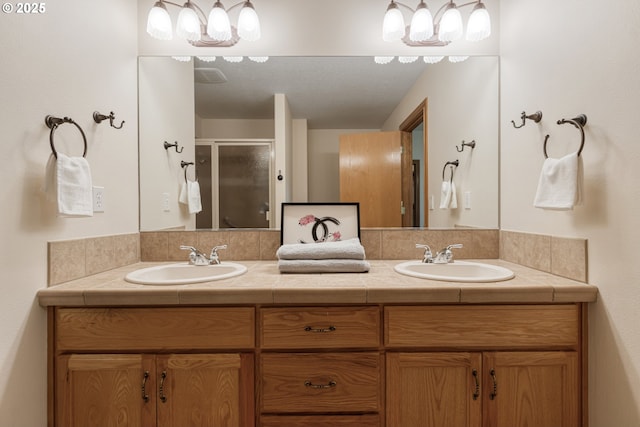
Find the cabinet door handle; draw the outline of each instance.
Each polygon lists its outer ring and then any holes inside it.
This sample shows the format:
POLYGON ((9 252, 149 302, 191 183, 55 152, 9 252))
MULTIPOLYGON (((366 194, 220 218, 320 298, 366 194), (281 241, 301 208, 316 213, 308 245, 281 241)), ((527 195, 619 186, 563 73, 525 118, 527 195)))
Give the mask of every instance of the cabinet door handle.
POLYGON ((145 371, 143 375, 142 386, 141 385, 142 398, 144 402, 148 402, 149 401, 149 397, 147 393, 146 392, 146 383, 149 376, 149 371, 145 371))
POLYGON ((477 400, 480 395, 480 386, 478 377, 478 373, 476 369, 473 369, 472 372, 475 382, 475 386, 473 396, 472 394, 473 400, 477 400))
POLYGON ((497 395, 497 381, 496 376, 495 369, 491 369, 490 374, 492 378, 493 384, 493 389, 491 393, 490 394, 490 399, 493 400, 494 400, 497 395))
POLYGON ((324 328, 315 328, 311 326, 306 326, 303 330, 307 332, 320 333, 325 333, 337 331, 335 326, 331 326, 324 328))
POLYGON ((159 388, 160 401, 165 402, 167 401, 167 398, 165 394, 164 393, 164 382, 167 376, 166 370, 161 373, 161 378, 159 388))
POLYGON ((310 381, 305 381, 304 383, 305 387, 311 388, 314 389, 327 389, 335 387, 338 384, 334 381, 332 380, 325 384, 314 384, 310 381))

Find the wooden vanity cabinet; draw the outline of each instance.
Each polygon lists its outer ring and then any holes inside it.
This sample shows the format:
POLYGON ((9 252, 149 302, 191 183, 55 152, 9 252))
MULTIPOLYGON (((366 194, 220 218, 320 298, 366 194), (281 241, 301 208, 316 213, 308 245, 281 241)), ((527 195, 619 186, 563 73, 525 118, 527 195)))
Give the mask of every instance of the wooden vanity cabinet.
POLYGON ((254 360, 255 334, 254 308, 193 308, 161 308, 58 308, 53 310, 53 338, 55 349, 55 397, 51 403, 54 412, 48 424, 60 427, 148 426, 167 427, 245 427, 254 425, 254 360))
POLYGON ((577 427, 581 425, 580 362, 581 310, 579 305, 538 305, 504 306, 385 307, 387 427, 457 427, 462 425, 472 427, 577 427))
POLYGON ((581 427, 587 425, 584 382, 585 362, 586 306, 571 304, 376 305, 200 307, 50 308, 49 427, 127 426, 164 427, 212 426, 265 427, 417 427, 581 427))

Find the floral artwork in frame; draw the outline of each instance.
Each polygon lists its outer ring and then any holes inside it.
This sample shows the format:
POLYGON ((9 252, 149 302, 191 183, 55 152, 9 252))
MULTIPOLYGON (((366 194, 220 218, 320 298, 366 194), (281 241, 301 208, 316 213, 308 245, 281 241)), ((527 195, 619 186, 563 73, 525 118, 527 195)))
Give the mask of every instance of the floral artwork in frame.
POLYGON ((304 243, 316 243, 345 240, 360 237, 359 212, 359 203, 283 203, 281 219, 281 244, 304 243))

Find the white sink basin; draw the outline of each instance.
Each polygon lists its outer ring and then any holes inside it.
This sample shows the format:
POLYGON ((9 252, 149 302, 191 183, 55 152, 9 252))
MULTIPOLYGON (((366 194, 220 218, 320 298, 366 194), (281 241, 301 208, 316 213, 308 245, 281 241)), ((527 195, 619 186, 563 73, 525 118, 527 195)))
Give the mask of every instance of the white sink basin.
POLYGON ((145 268, 128 273, 125 277, 126 281, 133 283, 148 285, 175 285, 206 282, 210 281, 226 279, 244 274, 247 270, 246 266, 237 263, 227 262, 222 262, 221 264, 204 266, 196 266, 185 263, 168 264, 145 268))
POLYGON ((393 269, 397 272, 409 276, 433 280, 460 282, 491 282, 508 280, 514 277, 514 273, 509 269, 499 266, 477 262, 461 261, 455 261, 451 263, 444 264, 424 263, 420 261, 408 261, 397 265, 393 269))

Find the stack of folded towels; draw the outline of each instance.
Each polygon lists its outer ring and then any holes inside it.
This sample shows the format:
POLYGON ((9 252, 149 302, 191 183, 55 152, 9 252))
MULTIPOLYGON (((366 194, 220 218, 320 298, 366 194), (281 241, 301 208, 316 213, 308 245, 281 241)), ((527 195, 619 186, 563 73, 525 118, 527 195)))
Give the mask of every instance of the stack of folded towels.
POLYGON ((358 238, 348 239, 349 240, 314 243, 285 244, 280 247, 276 254, 278 258, 278 267, 281 273, 361 273, 370 271, 370 265, 365 259, 365 251, 358 238))

